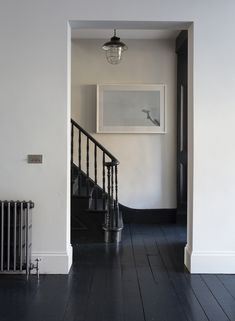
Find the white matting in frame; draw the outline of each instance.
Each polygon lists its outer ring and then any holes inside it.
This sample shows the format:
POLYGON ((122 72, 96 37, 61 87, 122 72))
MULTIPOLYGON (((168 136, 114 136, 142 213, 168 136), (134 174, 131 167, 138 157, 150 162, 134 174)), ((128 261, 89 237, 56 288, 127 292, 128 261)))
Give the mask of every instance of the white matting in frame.
POLYGON ((129 85, 121 84, 102 84, 97 86, 97 122, 96 133, 165 133, 166 131, 166 85, 162 84, 127 84, 129 85))

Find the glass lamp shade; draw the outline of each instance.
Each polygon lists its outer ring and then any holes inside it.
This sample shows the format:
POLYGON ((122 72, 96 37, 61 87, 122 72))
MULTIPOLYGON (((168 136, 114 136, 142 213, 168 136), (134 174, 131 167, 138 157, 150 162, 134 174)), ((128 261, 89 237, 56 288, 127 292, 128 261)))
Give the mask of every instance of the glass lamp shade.
POLYGON ((120 63, 120 62, 122 58, 122 49, 119 47, 111 47, 107 50, 106 51, 106 57, 107 61, 111 64, 116 64, 120 63))
POLYGON ((109 63, 114 65, 119 63, 121 61, 122 57, 122 53, 128 49, 126 45, 122 42, 121 43, 120 38, 116 37, 116 31, 114 31, 114 35, 110 40, 110 41, 105 43, 102 48, 102 49, 106 51, 106 58, 109 63))

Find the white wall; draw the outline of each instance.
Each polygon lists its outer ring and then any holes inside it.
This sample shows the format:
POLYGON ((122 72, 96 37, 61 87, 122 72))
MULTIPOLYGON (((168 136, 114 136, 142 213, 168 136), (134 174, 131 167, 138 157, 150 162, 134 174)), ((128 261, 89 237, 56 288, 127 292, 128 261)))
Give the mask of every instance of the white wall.
POLYGON ((23 0, 20 5, 14 1, 0 3, 0 19, 2 48, 0 58, 0 84, 1 89, 0 100, 0 146, 1 150, 0 171, 0 199, 27 200, 31 199, 36 203, 33 212, 33 256, 42 258, 40 265, 40 273, 67 273, 70 267, 72 254, 70 243, 69 203, 69 168, 70 164, 67 152, 67 129, 70 119, 70 111, 67 105, 67 31, 66 20, 58 17, 53 18, 50 13, 52 9, 47 2, 35 4, 23 0), (27 154, 43 154, 43 165, 26 164, 27 154))
POLYGON ((122 204, 135 208, 176 208, 176 65, 175 40, 124 40, 129 49, 124 54, 122 62, 118 65, 110 65, 106 60, 104 52, 101 48, 105 40, 90 40, 78 39, 72 41, 72 117, 83 127, 91 133, 95 133, 96 111, 96 84, 108 83, 125 84, 149 84, 162 83, 167 85, 167 104, 166 108, 167 134, 94 134, 93 136, 109 150, 120 161, 119 172, 119 199, 122 204))
POLYGON ((2 199, 31 198, 36 204, 34 219, 33 251, 37 254, 41 253, 45 256, 43 272, 64 272, 68 271, 71 255, 69 243, 69 202, 68 189, 69 185, 68 136, 69 113, 67 85, 67 20, 119 20, 133 21, 135 29, 138 21, 154 21, 194 21, 194 30, 192 43, 194 47, 194 56, 189 60, 193 62, 194 77, 190 72, 190 84, 194 84, 194 89, 190 96, 189 106, 190 112, 190 155, 191 163, 190 182, 189 227, 190 233, 186 254, 187 264, 192 272, 214 272, 235 273, 235 217, 233 208, 235 191, 235 152, 234 145, 235 129, 234 125, 235 113, 234 91, 235 85, 235 45, 234 39, 235 22, 234 18, 235 4, 233 0, 214 0, 212 9, 210 0, 189 1, 185 0, 149 0, 144 2, 139 0, 119 1, 102 0, 98 1, 65 0, 17 1, 9 0, 0 2, 0 34, 1 44, 0 67, 0 107, 1 111, 0 124, 0 148, 1 152, 0 165, 0 194, 2 199), (28 166, 25 161, 26 155, 33 152, 42 152, 46 160, 42 166, 28 166))

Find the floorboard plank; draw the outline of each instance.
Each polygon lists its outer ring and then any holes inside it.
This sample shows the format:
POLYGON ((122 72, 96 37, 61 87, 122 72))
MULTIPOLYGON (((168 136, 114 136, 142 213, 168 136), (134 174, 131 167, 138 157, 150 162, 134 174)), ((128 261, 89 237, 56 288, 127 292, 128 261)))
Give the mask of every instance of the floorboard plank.
POLYGON ((235 274, 231 275, 217 275, 217 276, 223 284, 225 287, 233 297, 235 300, 235 274))
MULTIPOLYGON (((154 279, 153 270, 154 266, 150 264, 148 250, 146 253, 146 244, 150 244, 151 234, 145 233, 136 233, 132 235, 133 239, 133 249, 136 261, 136 265, 138 274, 143 301, 144 308, 146 320, 160 320, 173 321, 177 320, 181 321, 186 321, 187 320, 186 316, 183 311, 180 307, 179 302, 171 283, 169 279, 165 279, 165 283, 158 282, 154 279)), ((151 251, 154 251, 156 254, 156 250, 152 248, 151 251)), ((164 265, 162 263, 161 268, 164 269, 164 265)), ((135 230, 135 227, 132 229, 135 230)))
POLYGON ((231 321, 235 321, 235 300, 228 290, 227 290, 219 279, 216 275, 203 275, 202 278, 208 287, 218 303, 224 312, 231 321))
POLYGON ((124 321, 123 305, 122 286, 121 271, 120 266, 116 265, 106 271, 106 290, 104 299, 105 303, 104 316, 104 321, 108 320, 119 321, 124 321))
POLYGON ((143 303, 140 291, 140 287, 139 283, 133 255, 132 243, 129 226, 126 226, 124 232, 125 234, 123 240, 122 248, 120 257, 120 261, 122 272, 122 280, 123 302, 124 320, 127 321, 131 320, 140 321, 145 321, 144 311, 143 307, 143 303))
MULTIPOLYGON (((38 283, 35 277, 31 277, 27 282, 25 275, 0 275, 0 321, 11 321, 16 320, 23 321, 28 320, 27 315, 28 315, 28 311, 32 303, 37 292, 37 285, 38 283)), ((43 279, 44 277, 40 278, 43 279)))
POLYGON ((207 321, 209 320, 194 291, 185 277, 187 273, 184 268, 183 261, 181 253, 183 251, 184 241, 182 245, 172 232, 172 227, 170 226, 162 227, 158 229, 158 233, 156 235, 156 240, 162 257, 168 270, 169 277, 174 285, 175 290, 179 298, 180 303, 186 314, 189 320, 198 321, 207 321))
MULTIPOLYGON (((184 276, 189 283, 197 298, 210 321, 216 321, 229 320, 229 319, 226 313, 223 309, 220 304, 216 299, 214 295, 206 285, 203 280, 203 276, 195 275, 191 275, 187 273, 184 273, 184 276)), ((174 258, 178 258, 174 261, 176 264, 176 270, 178 270, 180 264, 182 264, 182 258, 180 258, 180 255, 176 255, 177 251, 179 254, 179 247, 181 240, 182 242, 181 236, 179 232, 179 226, 178 230, 173 228, 169 226, 165 229, 163 225, 162 229, 167 236, 169 244, 174 248, 173 254, 174 258)))
POLYGON ((86 310, 85 314, 84 321, 105 321, 104 316, 105 304, 106 304, 104 299, 105 297, 106 275, 106 270, 102 267, 96 267, 94 272, 94 276, 92 281, 91 288, 87 302, 86 306, 86 310))
POLYGON ((66 308, 69 296, 68 275, 47 275, 42 279, 41 278, 37 287, 37 292, 32 301, 30 305, 28 305, 29 308, 26 320, 43 321, 41 320, 55 320, 62 321, 66 308))
POLYGON ((193 275, 187 274, 187 279, 189 283, 197 297, 200 303, 207 315, 210 321, 226 321, 230 320, 228 318, 216 300, 211 292, 203 281, 200 275, 193 275))
POLYGON ((70 295, 68 301, 63 319, 63 321, 83 321, 85 317, 87 309, 88 301, 91 289, 92 281, 94 277, 94 267, 86 266, 80 266, 76 274, 73 274, 70 278, 70 295))

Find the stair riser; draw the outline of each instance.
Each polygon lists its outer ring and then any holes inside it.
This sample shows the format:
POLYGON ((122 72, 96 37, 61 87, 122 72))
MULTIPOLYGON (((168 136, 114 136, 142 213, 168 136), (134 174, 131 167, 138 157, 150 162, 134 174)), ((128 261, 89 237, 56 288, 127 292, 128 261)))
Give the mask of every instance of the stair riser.
POLYGON ((87 209, 90 207, 91 199, 90 197, 85 198, 73 197, 72 198, 71 207, 72 213, 78 213, 87 209))

